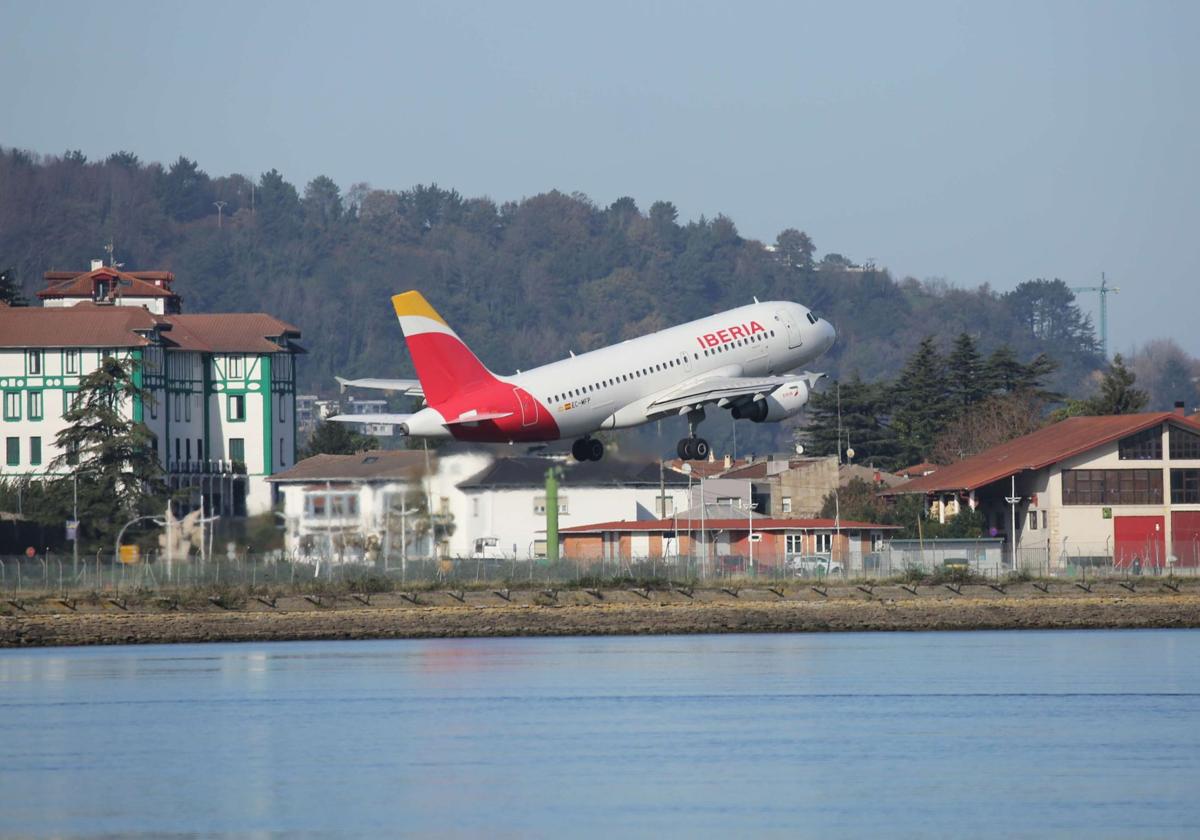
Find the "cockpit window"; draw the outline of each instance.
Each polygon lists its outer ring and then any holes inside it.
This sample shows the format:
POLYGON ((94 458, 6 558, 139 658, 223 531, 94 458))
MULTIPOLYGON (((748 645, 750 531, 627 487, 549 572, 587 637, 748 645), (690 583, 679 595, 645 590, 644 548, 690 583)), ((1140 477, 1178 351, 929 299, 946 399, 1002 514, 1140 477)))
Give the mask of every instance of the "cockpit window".
POLYGON ((819 319, 810 311, 807 314, 807 319, 811 324, 816 325, 819 319))

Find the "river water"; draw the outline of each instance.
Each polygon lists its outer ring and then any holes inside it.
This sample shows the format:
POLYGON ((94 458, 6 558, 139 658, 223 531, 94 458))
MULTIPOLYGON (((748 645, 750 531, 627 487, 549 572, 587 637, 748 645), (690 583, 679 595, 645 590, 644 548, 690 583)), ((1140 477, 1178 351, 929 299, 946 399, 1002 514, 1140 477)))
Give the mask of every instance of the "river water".
POLYGON ((1200 630, 626 637, 228 644, 0 651, 0 836, 292 834, 551 837, 555 836, 1004 837, 1017 836, 1200 837, 1200 630))

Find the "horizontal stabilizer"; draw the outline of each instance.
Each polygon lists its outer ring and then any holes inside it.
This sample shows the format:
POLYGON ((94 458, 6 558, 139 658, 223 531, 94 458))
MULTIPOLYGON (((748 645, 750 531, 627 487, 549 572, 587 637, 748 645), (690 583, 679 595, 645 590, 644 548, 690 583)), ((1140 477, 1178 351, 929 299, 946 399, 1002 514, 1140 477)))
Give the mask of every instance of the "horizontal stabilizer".
POLYGON ((363 425, 368 424, 377 424, 398 425, 406 423, 412 418, 413 414, 357 414, 355 415, 333 415, 324 419, 328 421, 363 425))
POLYGON ((419 381, 415 379, 394 379, 374 378, 348 379, 341 377, 335 377, 342 392, 351 387, 400 392, 408 395, 423 396, 424 392, 419 381))

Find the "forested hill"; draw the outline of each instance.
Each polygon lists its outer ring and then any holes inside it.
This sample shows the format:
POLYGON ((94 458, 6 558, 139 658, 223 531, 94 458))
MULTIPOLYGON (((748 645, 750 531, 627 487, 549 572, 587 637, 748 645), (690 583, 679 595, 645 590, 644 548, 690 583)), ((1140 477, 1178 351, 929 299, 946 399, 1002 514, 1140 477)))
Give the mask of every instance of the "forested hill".
MULTIPOLYGON (((894 279, 885 268, 861 267, 835 252, 819 256, 815 244, 799 230, 787 229, 770 245, 740 237, 734 221, 724 216, 682 222, 668 200, 641 209, 628 197, 601 208, 582 195, 551 192, 501 204, 429 185, 398 192, 356 184, 344 192, 325 176, 298 188, 273 169, 253 181, 241 175, 211 177, 184 157, 168 166, 145 164, 124 151, 94 162, 75 152, 57 158, 0 148, 0 268, 12 267, 29 297, 40 288, 44 270, 85 268, 111 238, 117 260, 130 269, 171 269, 186 312, 263 310, 300 326, 310 354, 299 369, 305 390, 331 392, 335 375, 403 375, 411 372, 388 296, 406 289, 420 289, 491 368, 504 373, 748 302, 780 298, 804 302, 837 325, 839 340, 821 368, 835 375, 857 371, 866 380, 895 375, 921 339, 931 334, 946 348, 961 331, 975 336, 983 353, 1009 343, 1025 361, 1044 351, 1061 364, 1050 386, 1071 394, 1100 363, 1093 331, 1061 281, 1026 282, 1007 294, 894 279)), ((796 207, 796 226, 803 226, 804 207, 796 207)))

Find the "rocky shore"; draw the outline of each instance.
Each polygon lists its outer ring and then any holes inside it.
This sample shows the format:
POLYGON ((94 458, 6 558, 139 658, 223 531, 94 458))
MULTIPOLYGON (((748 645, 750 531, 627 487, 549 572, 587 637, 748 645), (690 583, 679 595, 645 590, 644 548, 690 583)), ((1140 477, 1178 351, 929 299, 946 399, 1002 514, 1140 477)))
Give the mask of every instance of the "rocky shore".
POLYGON ((785 632, 904 631, 1010 629, 1161 628, 1200 627, 1200 585, 1165 585, 1153 579, 1122 585, 1116 582, 1092 584, 1089 591, 1067 582, 1025 583, 998 588, 983 585, 903 587, 899 585, 718 589, 490 590, 342 595, 297 595, 128 598, 105 593, 78 600, 70 598, 6 599, 0 606, 0 647, 340 639, 785 632))

